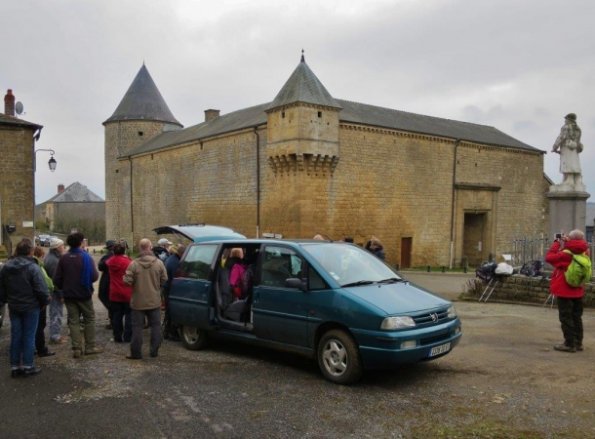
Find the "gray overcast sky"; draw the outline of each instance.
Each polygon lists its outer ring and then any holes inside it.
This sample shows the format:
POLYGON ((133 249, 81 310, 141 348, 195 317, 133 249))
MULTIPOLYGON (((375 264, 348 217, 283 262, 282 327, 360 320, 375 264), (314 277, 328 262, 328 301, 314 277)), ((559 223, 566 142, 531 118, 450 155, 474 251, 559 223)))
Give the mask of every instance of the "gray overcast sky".
MULTIPOLYGON (((36 148, 54 148, 59 167, 53 175, 47 168, 48 153, 38 152, 36 202, 43 202, 55 194, 58 183, 68 185, 77 180, 104 198, 103 122, 113 113, 144 61, 175 117, 186 127, 203 121, 205 108, 216 108, 225 113, 272 100, 298 64, 301 50, 305 49, 307 63, 334 97, 439 117, 489 125, 539 149, 550 151, 568 112, 577 113, 585 148, 580 160, 589 193, 595 194, 595 2, 591 0, 288 0, 51 0, 12 0, 0 4, 0 40, 3 48, 0 60, 0 91, 3 97, 9 87, 26 108, 22 118, 45 126, 36 148)), ((550 153, 545 156, 545 171, 554 182, 560 182, 559 155, 550 153)))

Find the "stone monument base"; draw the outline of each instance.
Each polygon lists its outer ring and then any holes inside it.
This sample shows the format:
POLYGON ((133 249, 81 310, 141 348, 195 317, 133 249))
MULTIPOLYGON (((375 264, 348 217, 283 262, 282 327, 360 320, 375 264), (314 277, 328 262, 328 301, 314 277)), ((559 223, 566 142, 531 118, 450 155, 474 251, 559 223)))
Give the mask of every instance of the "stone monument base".
POLYGON ((589 193, 583 191, 569 190, 563 190, 560 185, 555 185, 550 187, 550 191, 547 195, 549 202, 549 227, 550 239, 553 239, 556 233, 568 234, 571 230, 578 229, 586 233, 586 202, 590 195, 589 193))

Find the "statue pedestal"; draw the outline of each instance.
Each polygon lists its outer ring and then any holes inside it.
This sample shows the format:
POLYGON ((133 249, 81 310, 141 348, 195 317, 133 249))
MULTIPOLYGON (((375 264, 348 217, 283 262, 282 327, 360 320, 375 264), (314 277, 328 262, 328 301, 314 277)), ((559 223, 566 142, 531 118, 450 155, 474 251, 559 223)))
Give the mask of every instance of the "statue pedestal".
POLYGON ((560 190, 560 185, 550 187, 550 192, 546 195, 549 200, 549 236, 551 240, 556 233, 568 234, 571 230, 578 229, 586 233, 586 200, 591 196, 587 192, 572 190, 560 190))

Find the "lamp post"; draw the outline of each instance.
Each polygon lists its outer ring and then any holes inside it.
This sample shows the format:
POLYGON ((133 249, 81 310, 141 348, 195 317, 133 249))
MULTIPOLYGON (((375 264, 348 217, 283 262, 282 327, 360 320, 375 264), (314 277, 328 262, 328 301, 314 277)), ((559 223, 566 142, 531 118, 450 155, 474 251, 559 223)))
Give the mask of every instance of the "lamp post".
POLYGON ((36 150, 35 149, 34 166, 33 171, 36 172, 36 153, 40 151, 44 151, 49 152, 51 156, 48 162, 49 170, 52 172, 54 172, 56 168, 57 164, 57 162, 54 157, 55 151, 51 149, 45 149, 41 148, 36 150))
POLYGON ((35 195, 35 183, 36 161, 36 156, 37 152, 41 151, 50 152, 50 158, 48 162, 49 171, 54 172, 57 166, 57 162, 54 157, 55 151, 52 149, 48 149, 40 148, 35 150, 34 149, 33 166, 33 224, 32 228, 33 232, 33 243, 35 243, 35 208, 36 204, 35 195))

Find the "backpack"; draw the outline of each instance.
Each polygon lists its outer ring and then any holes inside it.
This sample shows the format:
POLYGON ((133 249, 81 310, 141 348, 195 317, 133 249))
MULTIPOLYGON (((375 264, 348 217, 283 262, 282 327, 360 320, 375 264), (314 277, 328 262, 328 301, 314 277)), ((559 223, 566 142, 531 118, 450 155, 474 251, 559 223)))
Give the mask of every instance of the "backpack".
POLYGON ((525 263, 520 270, 520 274, 530 277, 534 277, 543 276, 543 271, 542 273, 543 265, 542 261, 538 260, 534 260, 525 263))
POLYGON ((592 266, 590 257, 585 254, 575 254, 568 250, 563 250, 564 252, 569 254, 572 256, 572 260, 565 273, 564 273, 567 284, 572 287, 581 287, 587 282, 591 280, 592 274, 592 266))

